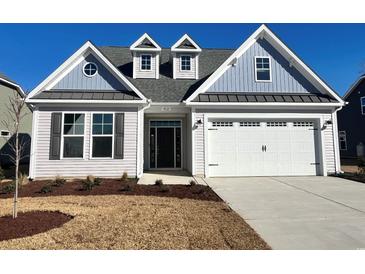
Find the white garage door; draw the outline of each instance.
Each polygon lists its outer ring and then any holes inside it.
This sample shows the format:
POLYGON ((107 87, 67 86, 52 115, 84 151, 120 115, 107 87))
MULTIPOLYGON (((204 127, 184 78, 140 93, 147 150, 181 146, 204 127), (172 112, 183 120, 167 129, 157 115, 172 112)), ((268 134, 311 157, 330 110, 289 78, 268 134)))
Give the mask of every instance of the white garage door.
POLYGON ((214 120, 209 122, 208 135, 208 167, 209 176, 280 176, 303 175, 314 175, 318 174, 319 166, 319 161, 316 156, 317 130, 315 121, 252 121, 214 120))

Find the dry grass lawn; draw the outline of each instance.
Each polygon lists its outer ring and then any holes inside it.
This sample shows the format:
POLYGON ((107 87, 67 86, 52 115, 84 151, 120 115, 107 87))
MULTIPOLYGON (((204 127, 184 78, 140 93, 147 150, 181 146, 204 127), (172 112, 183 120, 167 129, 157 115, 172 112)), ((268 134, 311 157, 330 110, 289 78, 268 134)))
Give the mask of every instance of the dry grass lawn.
MULTIPOLYGON (((165 197, 132 196, 116 195, 109 195, 107 196, 66 196, 31 198, 21 198, 19 204, 20 211, 45 210, 56 210, 74 216, 72 220, 66 223, 61 227, 50 230, 46 232, 28 237, 0 242, 0 249, 269 249, 268 245, 234 212, 223 202, 217 202, 165 197)), ((1 199, 0 204, 0 216, 11 214, 11 199, 1 199)))

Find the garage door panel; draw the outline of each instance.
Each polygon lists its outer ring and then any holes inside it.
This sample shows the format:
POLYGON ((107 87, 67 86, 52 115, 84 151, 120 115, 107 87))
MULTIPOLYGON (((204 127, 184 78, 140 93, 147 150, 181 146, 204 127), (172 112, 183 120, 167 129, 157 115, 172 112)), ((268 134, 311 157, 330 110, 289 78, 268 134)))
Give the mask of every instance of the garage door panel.
MULTIPOLYGON (((316 139, 318 138, 314 127, 315 123, 310 121, 272 121, 236 122, 230 121, 224 123, 225 127, 215 127, 216 130, 209 130, 208 139, 208 153, 209 165, 209 176, 274 176, 297 175, 316 175, 318 167, 316 164, 316 139)), ((215 125, 223 125, 221 121, 215 125)))

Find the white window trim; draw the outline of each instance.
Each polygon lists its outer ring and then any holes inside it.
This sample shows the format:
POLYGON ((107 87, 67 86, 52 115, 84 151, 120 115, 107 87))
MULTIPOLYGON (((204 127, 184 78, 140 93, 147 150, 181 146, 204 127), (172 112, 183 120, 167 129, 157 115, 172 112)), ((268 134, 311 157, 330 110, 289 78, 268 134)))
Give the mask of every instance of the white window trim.
POLYGON ((93 62, 89 62, 85 63, 82 70, 84 75, 89 78, 91 78, 97 75, 99 70, 97 64, 93 62), (85 72, 85 66, 89 64, 92 64, 96 66, 96 70, 95 74, 91 75, 87 75, 85 72))
POLYGON ((11 132, 8 130, 1 130, 0 133, 1 131, 0 137, 5 138, 10 138, 11 136, 11 132), (1 134, 6 133, 8 134, 6 136, 1 134))
POLYGON ((71 161, 74 160, 87 159, 84 157, 86 157, 85 153, 86 127, 87 119, 86 112, 76 112, 69 111, 65 112, 62 112, 62 120, 61 127, 62 125, 61 136, 60 159, 71 160, 71 161), (84 131, 83 135, 64 135, 64 118, 65 114, 83 114, 84 116, 84 131), (69 137, 83 137, 83 157, 64 157, 64 149, 63 151, 64 145, 64 136, 69 137))
POLYGON ((364 96, 360 98, 360 102, 361 110, 362 115, 365 115, 364 109, 365 107, 365 103, 363 106, 363 99, 365 99, 365 96, 364 96))
POLYGON ((255 80, 257 82, 272 82, 272 74, 271 57, 269 56, 255 56, 254 59, 254 64, 255 80), (269 60, 269 71, 270 79, 268 80, 258 80, 257 77, 257 58, 268 58, 269 60))
POLYGON ((139 55, 141 56, 139 57, 140 61, 140 70, 143 71, 152 71, 152 54, 146 54, 144 53, 139 55), (150 56, 151 60, 150 58, 150 69, 143 69, 142 66, 142 56, 150 56))
POLYGON ((114 159, 114 142, 115 114, 114 112, 102 111, 98 112, 90 112, 91 117, 90 118, 90 147, 89 151, 90 151, 89 159, 93 160, 106 159, 114 159), (112 130, 112 134, 106 134, 108 135, 102 134, 104 135, 98 134, 93 134, 93 115, 95 114, 112 114, 113 116, 112 120, 113 120, 112 130), (112 156, 110 157, 93 157, 92 149, 93 147, 93 139, 94 135, 96 137, 112 137, 112 156))
POLYGON ((343 151, 347 151, 347 135, 346 131, 342 130, 343 131, 339 131, 338 138, 339 136, 339 149, 343 151), (345 147, 344 149, 341 149, 341 144, 340 146, 341 140, 340 141, 341 133, 343 134, 342 137, 344 137, 345 147))
POLYGON ((192 55, 188 54, 183 54, 179 56, 180 65, 179 66, 180 72, 191 72, 192 70, 192 55), (182 67, 182 57, 190 57, 190 70, 183 70, 182 67))

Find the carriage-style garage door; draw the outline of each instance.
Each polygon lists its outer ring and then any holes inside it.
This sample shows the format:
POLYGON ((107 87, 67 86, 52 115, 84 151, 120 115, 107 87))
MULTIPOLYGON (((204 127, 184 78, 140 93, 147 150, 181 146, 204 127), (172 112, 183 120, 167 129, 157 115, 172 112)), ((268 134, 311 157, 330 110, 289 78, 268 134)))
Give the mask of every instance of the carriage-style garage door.
POLYGON ((231 120, 211 120, 208 126, 208 176, 279 176, 304 175, 317 175, 319 172, 319 163, 317 138, 318 130, 314 121, 306 120, 289 121, 273 120, 243 120, 239 121, 231 120))

